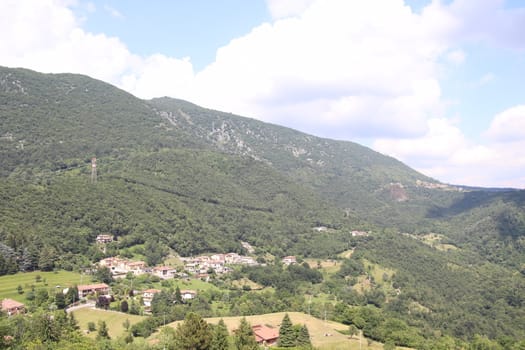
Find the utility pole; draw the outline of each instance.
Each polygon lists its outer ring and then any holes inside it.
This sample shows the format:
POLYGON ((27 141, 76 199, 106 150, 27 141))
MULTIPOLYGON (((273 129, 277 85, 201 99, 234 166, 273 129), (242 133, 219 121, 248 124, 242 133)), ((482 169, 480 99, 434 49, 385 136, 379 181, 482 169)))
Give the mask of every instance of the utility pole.
POLYGON ((93 184, 97 182, 97 170, 96 157, 93 157, 91 161, 91 183, 93 184))

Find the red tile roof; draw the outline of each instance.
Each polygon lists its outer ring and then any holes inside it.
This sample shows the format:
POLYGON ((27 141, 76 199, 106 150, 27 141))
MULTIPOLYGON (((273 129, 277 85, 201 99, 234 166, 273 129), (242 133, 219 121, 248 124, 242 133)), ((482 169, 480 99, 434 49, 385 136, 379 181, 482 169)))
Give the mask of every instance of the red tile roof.
POLYGON ((16 308, 20 308, 25 306, 24 304, 14 300, 10 299, 3 299, 1 305, 2 310, 8 310, 16 308))
POLYGON ((256 341, 259 343, 264 341, 269 342, 275 341, 275 340, 279 338, 279 330, 276 328, 271 328, 264 325, 255 325, 251 327, 256 337, 256 341))
POLYGON ((79 291, 90 290, 105 289, 110 287, 108 285, 104 283, 99 283, 101 284, 82 285, 78 285, 77 287, 79 291))
POLYGON ((150 293, 154 294, 162 292, 160 291, 162 290, 154 289, 147 289, 146 291, 145 289, 143 293, 150 293))

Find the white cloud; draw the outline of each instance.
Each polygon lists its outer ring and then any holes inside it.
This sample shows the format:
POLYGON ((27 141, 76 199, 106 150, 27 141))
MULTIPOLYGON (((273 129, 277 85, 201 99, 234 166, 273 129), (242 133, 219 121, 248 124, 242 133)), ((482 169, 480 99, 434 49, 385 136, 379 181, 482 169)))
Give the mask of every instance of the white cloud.
MULTIPOLYGON (((369 137, 391 133, 402 135, 417 135, 424 131, 426 119, 442 112, 441 94, 438 78, 438 57, 447 49, 440 40, 429 35, 433 28, 426 28, 426 19, 414 13, 399 0, 355 2, 333 0, 312 2, 299 16, 277 20, 273 23, 262 25, 243 37, 234 40, 218 51, 216 61, 197 74, 194 100, 211 107, 230 111, 287 125, 318 134, 329 126, 336 130, 345 129, 345 137, 355 137, 364 133, 369 137)), ((334 136, 325 132, 323 136, 334 136)))
POLYGON ((478 86, 483 86, 488 84, 493 81, 496 77, 494 74, 489 72, 490 73, 487 73, 482 76, 477 83, 478 86))
POLYGON ((279 19, 287 17, 294 16, 301 14, 314 0, 285 0, 287 1, 279 0, 267 0, 267 5, 271 15, 275 19, 279 19))
POLYGON ((447 119, 429 119, 427 133, 420 137, 408 139, 377 139, 372 147, 381 152, 395 157, 425 174, 445 182, 456 184, 466 184, 476 186, 487 186, 525 188, 525 176, 523 170, 525 166, 525 134, 522 130, 525 119, 521 113, 523 105, 495 115, 487 134, 494 137, 483 144, 473 142, 466 137, 455 122, 447 119), (519 128, 522 136, 516 137, 510 137, 505 133, 513 128, 519 128))
POLYGON ((179 91, 178 97, 183 98, 185 97, 184 91, 188 91, 194 78, 192 63, 187 58, 182 60, 168 57, 159 54, 155 54, 140 61, 133 71, 123 76, 121 80, 121 86, 126 90, 138 96, 145 98, 149 98, 166 96, 167 92, 174 91, 179 91))
POLYGON ((486 133, 491 139, 501 142, 509 142, 519 140, 525 140, 525 105, 519 105, 508 109, 496 115, 492 121, 490 127, 486 133))
POLYGON ((114 8, 106 4, 104 6, 104 10, 107 12, 113 17, 117 19, 124 19, 125 17, 121 12, 114 8))
POLYGON ((446 57, 449 62, 453 64, 458 65, 464 63, 466 57, 465 53, 461 50, 456 50, 449 52, 446 57))

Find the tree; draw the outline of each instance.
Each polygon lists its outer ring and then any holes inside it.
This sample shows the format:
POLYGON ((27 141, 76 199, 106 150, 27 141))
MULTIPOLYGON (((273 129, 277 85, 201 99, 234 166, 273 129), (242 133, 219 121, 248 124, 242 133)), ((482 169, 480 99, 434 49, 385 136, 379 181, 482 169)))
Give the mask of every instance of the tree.
POLYGON ((353 336, 357 335, 359 332, 358 328, 353 324, 352 323, 349 327, 349 332, 350 338, 353 338, 353 336))
POLYGON ((226 350, 229 348, 228 335, 229 335, 228 330, 222 318, 220 320, 216 327, 214 328, 213 333, 212 342, 211 340, 210 350, 226 350))
POLYGON ((253 331, 250 324, 247 321, 245 317, 243 317, 240 322, 239 328, 235 332, 235 349, 240 350, 251 350, 258 349, 258 345, 255 338, 253 331))
POLYGON ((100 295, 97 299, 96 303, 96 307, 106 309, 106 311, 109 307, 110 303, 110 299, 108 298, 104 295, 100 295))
POLYGON ((66 305, 69 305, 75 303, 78 299, 78 290, 77 286, 69 287, 65 295, 65 299, 66 305))
POLYGON ((57 256, 57 254, 54 248, 48 246, 44 246, 40 252, 40 256, 38 262, 38 268, 43 271, 49 271, 53 270, 54 266, 57 256))
POLYGON ((309 331, 306 325, 303 325, 297 334, 296 341, 296 345, 300 347, 311 347, 311 341, 309 331))
POLYGON ((129 309, 129 306, 127 301, 125 300, 123 300, 120 305, 120 308, 121 312, 127 313, 129 309))
POLYGON ((58 309, 64 309, 66 306, 65 298, 64 294, 60 291, 58 291, 55 295, 55 303, 58 309))
POLYGON ((99 321, 98 324, 97 340, 104 339, 110 339, 109 332, 107 325, 105 321, 99 321))
POLYGON ((279 331, 279 339, 278 343, 280 347, 294 347, 296 339, 295 334, 293 330, 293 326, 291 321, 287 313, 286 313, 281 323, 281 325, 279 331))
POLYGON ((178 285, 177 286, 175 292, 175 302, 180 304, 184 302, 183 301, 180 289, 178 285))
POLYGON ((175 341, 177 345, 177 349, 186 350, 204 350, 209 348, 212 336, 212 333, 210 327, 207 322, 202 319, 198 314, 190 312, 187 315, 183 323, 178 325, 176 331, 175 341))
POLYGON ((111 270, 106 266, 101 266, 97 268, 97 270, 94 275, 94 280, 99 281, 103 283, 109 284, 109 283, 113 282, 113 278, 111 272, 111 270))

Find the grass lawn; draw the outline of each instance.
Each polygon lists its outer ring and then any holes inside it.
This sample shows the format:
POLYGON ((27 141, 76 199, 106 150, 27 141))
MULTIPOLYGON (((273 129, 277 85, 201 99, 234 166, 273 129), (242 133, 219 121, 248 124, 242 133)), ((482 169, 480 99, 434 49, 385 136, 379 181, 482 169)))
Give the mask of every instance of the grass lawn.
POLYGON ((341 266, 341 262, 339 261, 334 260, 330 259, 326 260, 314 259, 304 259, 304 261, 308 263, 309 267, 313 269, 317 269, 318 267, 318 262, 320 262, 321 270, 325 276, 330 275, 335 273, 339 270, 341 266))
POLYGON ((210 290, 218 290, 218 288, 212 284, 207 282, 205 282, 199 279, 194 279, 192 278, 188 280, 174 279, 172 282, 175 289, 177 285, 182 290, 188 289, 193 290, 201 291, 210 290))
MULTIPOLYGON (((105 321, 108 327, 109 334, 113 339, 121 336, 125 333, 125 329, 123 325, 124 321, 128 319, 131 325, 135 324, 144 319, 144 316, 133 315, 112 311, 103 310, 86 307, 74 311, 73 313, 80 326, 81 331, 86 333, 88 326, 87 327, 88 322, 94 322, 97 327, 99 321, 105 321)), ((95 330, 94 332, 87 334, 88 337, 95 338, 97 333, 95 330)))
MULTIPOLYGON (((348 326, 335 322, 321 320, 303 313, 295 312, 289 312, 290 320, 295 324, 305 324, 308 328, 313 345, 322 350, 347 350, 360 349, 359 338, 358 336, 351 338, 338 332, 338 330, 347 330, 348 326)), ((278 328, 285 314, 285 312, 251 316, 246 316, 247 321, 252 325, 262 324, 278 328)), ((229 330, 230 334, 238 327, 241 317, 222 317, 229 330)), ((361 344, 361 348, 373 350, 383 348, 382 343, 372 342, 369 347, 366 339, 362 337, 361 344)), ((205 320, 212 324, 217 324, 220 318, 209 318, 205 320)), ((169 324, 168 326, 175 327, 180 321, 169 324)))
POLYGON ((50 272, 32 271, 34 272, 19 273, 12 275, 0 276, 0 299, 9 298, 16 300, 23 303, 26 302, 25 298, 25 294, 27 292, 31 290, 31 286, 34 285, 35 289, 46 288, 52 289, 58 286, 65 288, 80 283, 82 279, 84 283, 90 283, 91 279, 90 276, 82 276, 77 272, 63 271, 50 272), (18 295, 17 288, 20 284, 21 285, 25 293, 18 295), (41 282, 36 282, 36 276, 41 276, 41 282))

